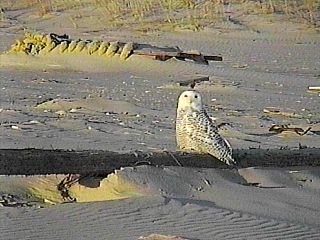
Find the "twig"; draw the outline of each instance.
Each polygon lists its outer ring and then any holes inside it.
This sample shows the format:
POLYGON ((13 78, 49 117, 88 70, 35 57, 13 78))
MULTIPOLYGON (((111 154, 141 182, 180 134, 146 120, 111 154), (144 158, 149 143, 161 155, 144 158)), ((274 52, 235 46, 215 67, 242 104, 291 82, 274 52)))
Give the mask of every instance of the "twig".
POLYGON ((178 166, 182 166, 182 165, 178 160, 172 153, 168 151, 163 151, 169 154, 175 161, 178 165, 178 166))

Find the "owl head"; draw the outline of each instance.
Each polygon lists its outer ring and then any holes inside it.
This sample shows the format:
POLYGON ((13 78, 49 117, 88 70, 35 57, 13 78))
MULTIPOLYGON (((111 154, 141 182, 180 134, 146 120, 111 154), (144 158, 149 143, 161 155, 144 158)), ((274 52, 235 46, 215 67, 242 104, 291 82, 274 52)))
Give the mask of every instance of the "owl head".
POLYGON ((187 110, 198 111, 202 110, 202 103, 201 96, 198 92, 191 90, 187 90, 189 91, 185 91, 179 96, 178 103, 178 110, 187 110))

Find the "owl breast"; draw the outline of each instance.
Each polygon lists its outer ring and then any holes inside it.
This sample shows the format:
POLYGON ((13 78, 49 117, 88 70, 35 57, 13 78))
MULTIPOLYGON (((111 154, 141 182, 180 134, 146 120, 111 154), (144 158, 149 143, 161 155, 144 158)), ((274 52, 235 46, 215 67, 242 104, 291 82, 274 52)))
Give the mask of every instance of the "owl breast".
POLYGON ((232 150, 228 142, 220 136, 217 128, 211 120, 204 110, 198 111, 191 111, 177 110, 176 127, 176 137, 178 149, 182 150, 193 151, 203 154, 209 154, 226 163, 229 164, 233 163, 234 161, 232 157, 232 150))

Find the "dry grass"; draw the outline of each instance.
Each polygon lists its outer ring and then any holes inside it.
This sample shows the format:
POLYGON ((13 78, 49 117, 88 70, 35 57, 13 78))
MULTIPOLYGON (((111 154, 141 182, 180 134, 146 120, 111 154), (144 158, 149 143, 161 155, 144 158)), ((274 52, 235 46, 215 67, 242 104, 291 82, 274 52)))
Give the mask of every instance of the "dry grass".
POLYGON ((42 16, 52 12, 58 12, 75 9, 79 11, 73 20, 75 21, 74 26, 79 26, 76 22, 76 18, 81 18, 83 9, 92 9, 92 13, 95 17, 99 18, 101 22, 107 26, 121 27, 122 26, 139 26, 140 29, 153 30, 162 29, 166 27, 173 29, 180 28, 185 28, 195 30, 199 30, 206 26, 213 26, 216 22, 228 20, 230 17, 236 18, 245 14, 256 14, 263 15, 280 14, 284 16, 289 20, 295 22, 303 22, 318 27, 320 19, 320 0, 206 0, 202 1, 188 0, 120 0, 118 1, 112 0, 28 0, 24 1, 12 0, 1 1, 0 6, 2 10, 1 19, 5 19, 4 12, 7 10, 32 7, 37 15, 42 16))
MULTIPOLYGON (((272 14, 276 13, 280 14, 284 14, 288 19, 294 22, 302 22, 310 24, 315 26, 319 24, 320 12, 319 14, 320 8, 320 0, 270 0, 266 1, 257 1, 259 6, 257 13, 272 14)), ((248 2, 250 1, 245 1, 248 2)))

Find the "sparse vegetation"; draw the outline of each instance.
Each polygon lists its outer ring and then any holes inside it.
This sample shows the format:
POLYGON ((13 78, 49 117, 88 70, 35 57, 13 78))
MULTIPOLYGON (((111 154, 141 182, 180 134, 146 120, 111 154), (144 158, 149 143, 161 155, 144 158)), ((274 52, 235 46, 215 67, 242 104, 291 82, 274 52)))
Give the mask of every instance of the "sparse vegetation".
POLYGON ((256 14, 263 15, 280 14, 284 16, 289 20, 295 22, 301 22, 318 27, 320 19, 320 0, 206 0, 202 1, 188 0, 122 0, 118 1, 112 0, 32 0, 21 1, 7 0, 0 3, 1 12, 3 21, 4 11, 28 7, 33 7, 35 13, 39 16, 43 16, 50 13, 59 12, 74 9, 78 10, 77 15, 71 18, 75 27, 80 25, 76 22, 82 15, 82 10, 90 8, 93 15, 100 19, 101 23, 107 26, 119 27, 122 26, 139 26, 140 29, 150 30, 168 28, 174 29, 179 28, 185 28, 194 30, 198 30, 204 27, 214 25, 216 22, 229 20, 231 18, 235 19, 246 14, 256 14))

